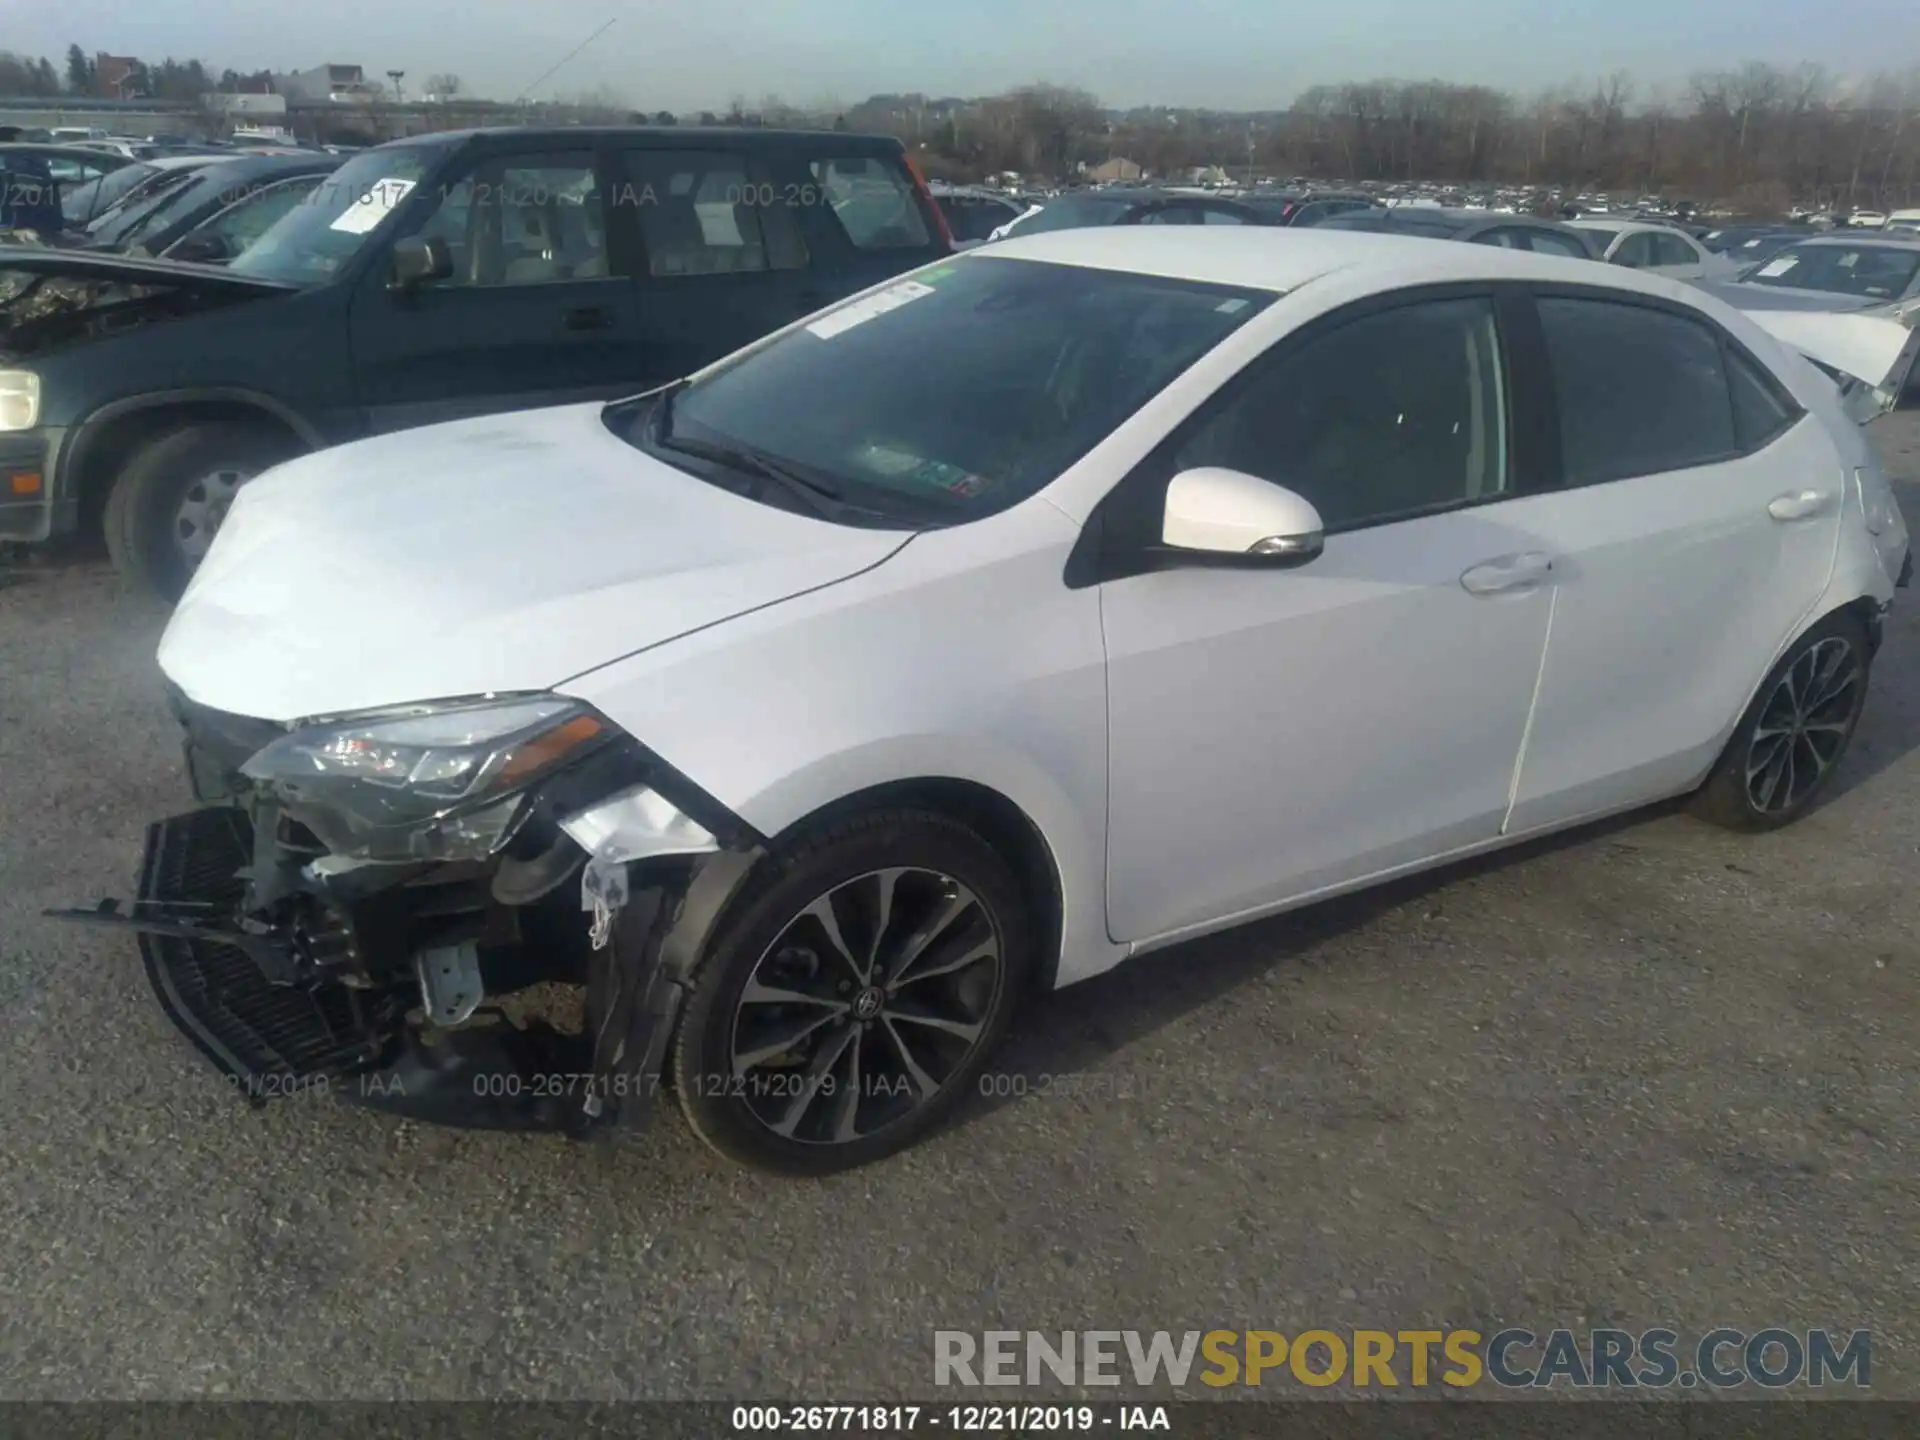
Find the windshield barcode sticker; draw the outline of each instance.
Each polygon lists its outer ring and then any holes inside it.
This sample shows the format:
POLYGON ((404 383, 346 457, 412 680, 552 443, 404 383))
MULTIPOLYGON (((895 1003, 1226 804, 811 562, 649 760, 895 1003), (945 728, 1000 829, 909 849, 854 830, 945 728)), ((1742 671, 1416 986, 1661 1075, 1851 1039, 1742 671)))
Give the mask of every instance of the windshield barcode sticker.
POLYGON ((821 339, 829 339, 868 321, 935 292, 933 287, 913 281, 904 281, 834 312, 808 326, 808 332, 821 339))
POLYGON ((331 222, 331 230, 363 235, 375 228, 406 196, 414 187, 415 181, 387 177, 375 183, 354 198, 343 213, 331 222))

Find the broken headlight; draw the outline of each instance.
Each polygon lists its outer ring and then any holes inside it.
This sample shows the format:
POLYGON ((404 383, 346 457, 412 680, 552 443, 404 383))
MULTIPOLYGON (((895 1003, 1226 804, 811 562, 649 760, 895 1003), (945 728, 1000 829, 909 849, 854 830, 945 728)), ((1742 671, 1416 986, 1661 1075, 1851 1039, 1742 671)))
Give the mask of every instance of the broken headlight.
POLYGON ((294 730, 255 753, 240 769, 335 854, 378 862, 485 860, 511 838, 528 787, 615 734, 610 725, 579 703, 549 694, 502 699, 431 703, 347 717, 294 730))

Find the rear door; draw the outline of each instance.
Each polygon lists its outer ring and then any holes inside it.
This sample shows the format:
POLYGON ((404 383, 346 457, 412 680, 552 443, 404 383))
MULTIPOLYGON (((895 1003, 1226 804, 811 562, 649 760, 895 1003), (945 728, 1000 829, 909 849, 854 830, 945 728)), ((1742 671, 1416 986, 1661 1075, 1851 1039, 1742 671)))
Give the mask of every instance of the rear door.
POLYGON ((628 147, 620 152, 623 180, 616 221, 634 226, 637 249, 638 355, 647 385, 677 379, 791 322, 949 251, 947 242, 899 155, 853 153, 824 136, 816 148, 695 137, 683 148, 628 147))
POLYGON ((1538 294, 1537 365, 1550 376, 1556 400, 1561 487, 1536 502, 1532 523, 1553 560, 1556 593, 1547 652, 1507 829, 1517 833, 1675 794, 1701 777, 1777 654, 1804 623, 1828 584, 1848 476, 1819 421, 1805 414, 1767 370, 1704 317, 1686 308, 1606 291, 1556 290, 1538 294))
POLYGON ((637 333, 635 358, 642 387, 677 379, 820 307, 829 293, 816 272, 815 248, 803 223, 808 183, 748 145, 690 137, 686 148, 664 149, 635 145, 621 149, 617 223, 635 230, 637 333))
POLYGON ((547 142, 519 150, 482 153, 445 174, 429 207, 402 233, 440 238, 454 255, 453 275, 403 292, 390 289, 386 265, 370 267, 351 303, 350 324, 358 390, 372 430, 386 431, 478 414, 630 393, 637 378, 632 280, 615 261, 609 235, 610 196, 604 157, 585 145, 572 147, 547 142))

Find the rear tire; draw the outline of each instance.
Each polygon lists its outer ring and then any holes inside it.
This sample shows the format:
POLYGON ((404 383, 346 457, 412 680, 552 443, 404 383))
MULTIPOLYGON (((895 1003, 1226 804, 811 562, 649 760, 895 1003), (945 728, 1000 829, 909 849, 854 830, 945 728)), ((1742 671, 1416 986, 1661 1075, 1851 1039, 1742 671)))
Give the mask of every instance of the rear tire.
POLYGON ((1872 654, 1867 628, 1855 612, 1842 609, 1811 627, 1786 653, 1764 680, 1711 774, 1689 803, 1697 817, 1729 829, 1751 832, 1780 828, 1804 815, 1823 794, 1846 751, 1863 709, 1870 677, 1872 654))
POLYGON ((1034 941, 1020 886, 1006 860, 970 828, 940 813, 902 809, 856 814, 778 843, 753 876, 745 899, 720 924, 695 974, 674 1044, 672 1075, 681 1105, 698 1136, 722 1155, 746 1166, 789 1175, 826 1175, 892 1155, 939 1125, 975 1086, 1027 986, 1034 941))
POLYGON ((103 530, 111 561, 130 583, 171 603, 180 597, 225 514, 235 489, 261 472, 300 452, 294 439, 263 427, 235 421, 189 425, 161 434, 136 451, 113 485, 103 516, 103 530))

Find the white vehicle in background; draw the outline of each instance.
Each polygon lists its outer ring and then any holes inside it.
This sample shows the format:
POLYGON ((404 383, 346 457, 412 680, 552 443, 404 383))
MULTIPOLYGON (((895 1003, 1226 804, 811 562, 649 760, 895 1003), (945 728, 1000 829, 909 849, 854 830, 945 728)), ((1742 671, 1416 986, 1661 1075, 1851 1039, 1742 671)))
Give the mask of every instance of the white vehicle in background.
POLYGON ((1864 229, 1878 229, 1884 227, 1888 222, 1889 217, 1883 212, 1872 210, 1857 210, 1852 212, 1847 221, 1848 227, 1864 229))
POLYGON ((1884 229, 1889 232, 1920 232, 1920 209, 1905 209, 1892 212, 1888 216, 1884 229))
MULTIPOLYGON (((1912 569, 1907 532, 1884 473, 1830 381, 1747 315, 1664 279, 1507 249, 1318 230, 1128 226, 1047 232, 935 263, 798 322, 677 384, 632 400, 499 415, 386 437, 297 459, 242 489, 159 648, 204 808, 152 827, 139 905, 71 917, 137 929, 168 1014, 228 1069, 274 1036, 277 1093, 339 1071, 365 1103, 437 1120, 592 1130, 634 1119, 664 1066, 696 1132, 732 1159, 784 1172, 831 1172, 905 1147, 969 1095, 1023 1000, 1193 937, 1676 795, 1733 829, 1766 830, 1803 816, 1827 788, 1863 708, 1885 612, 1912 569), (586 1029, 537 1044, 482 1003, 551 979, 585 985, 586 1029), (574 1076, 557 1096, 527 1074, 574 1076)), ((1907 331, 1875 318, 1823 315, 1797 341, 1829 363, 1912 364, 1907 331)))
POLYGON ((1741 268, 1735 260, 1707 250, 1689 234, 1673 226, 1656 223, 1575 218, 1566 223, 1591 234, 1607 263, 1648 272, 1669 279, 1691 281, 1733 278, 1741 268))

